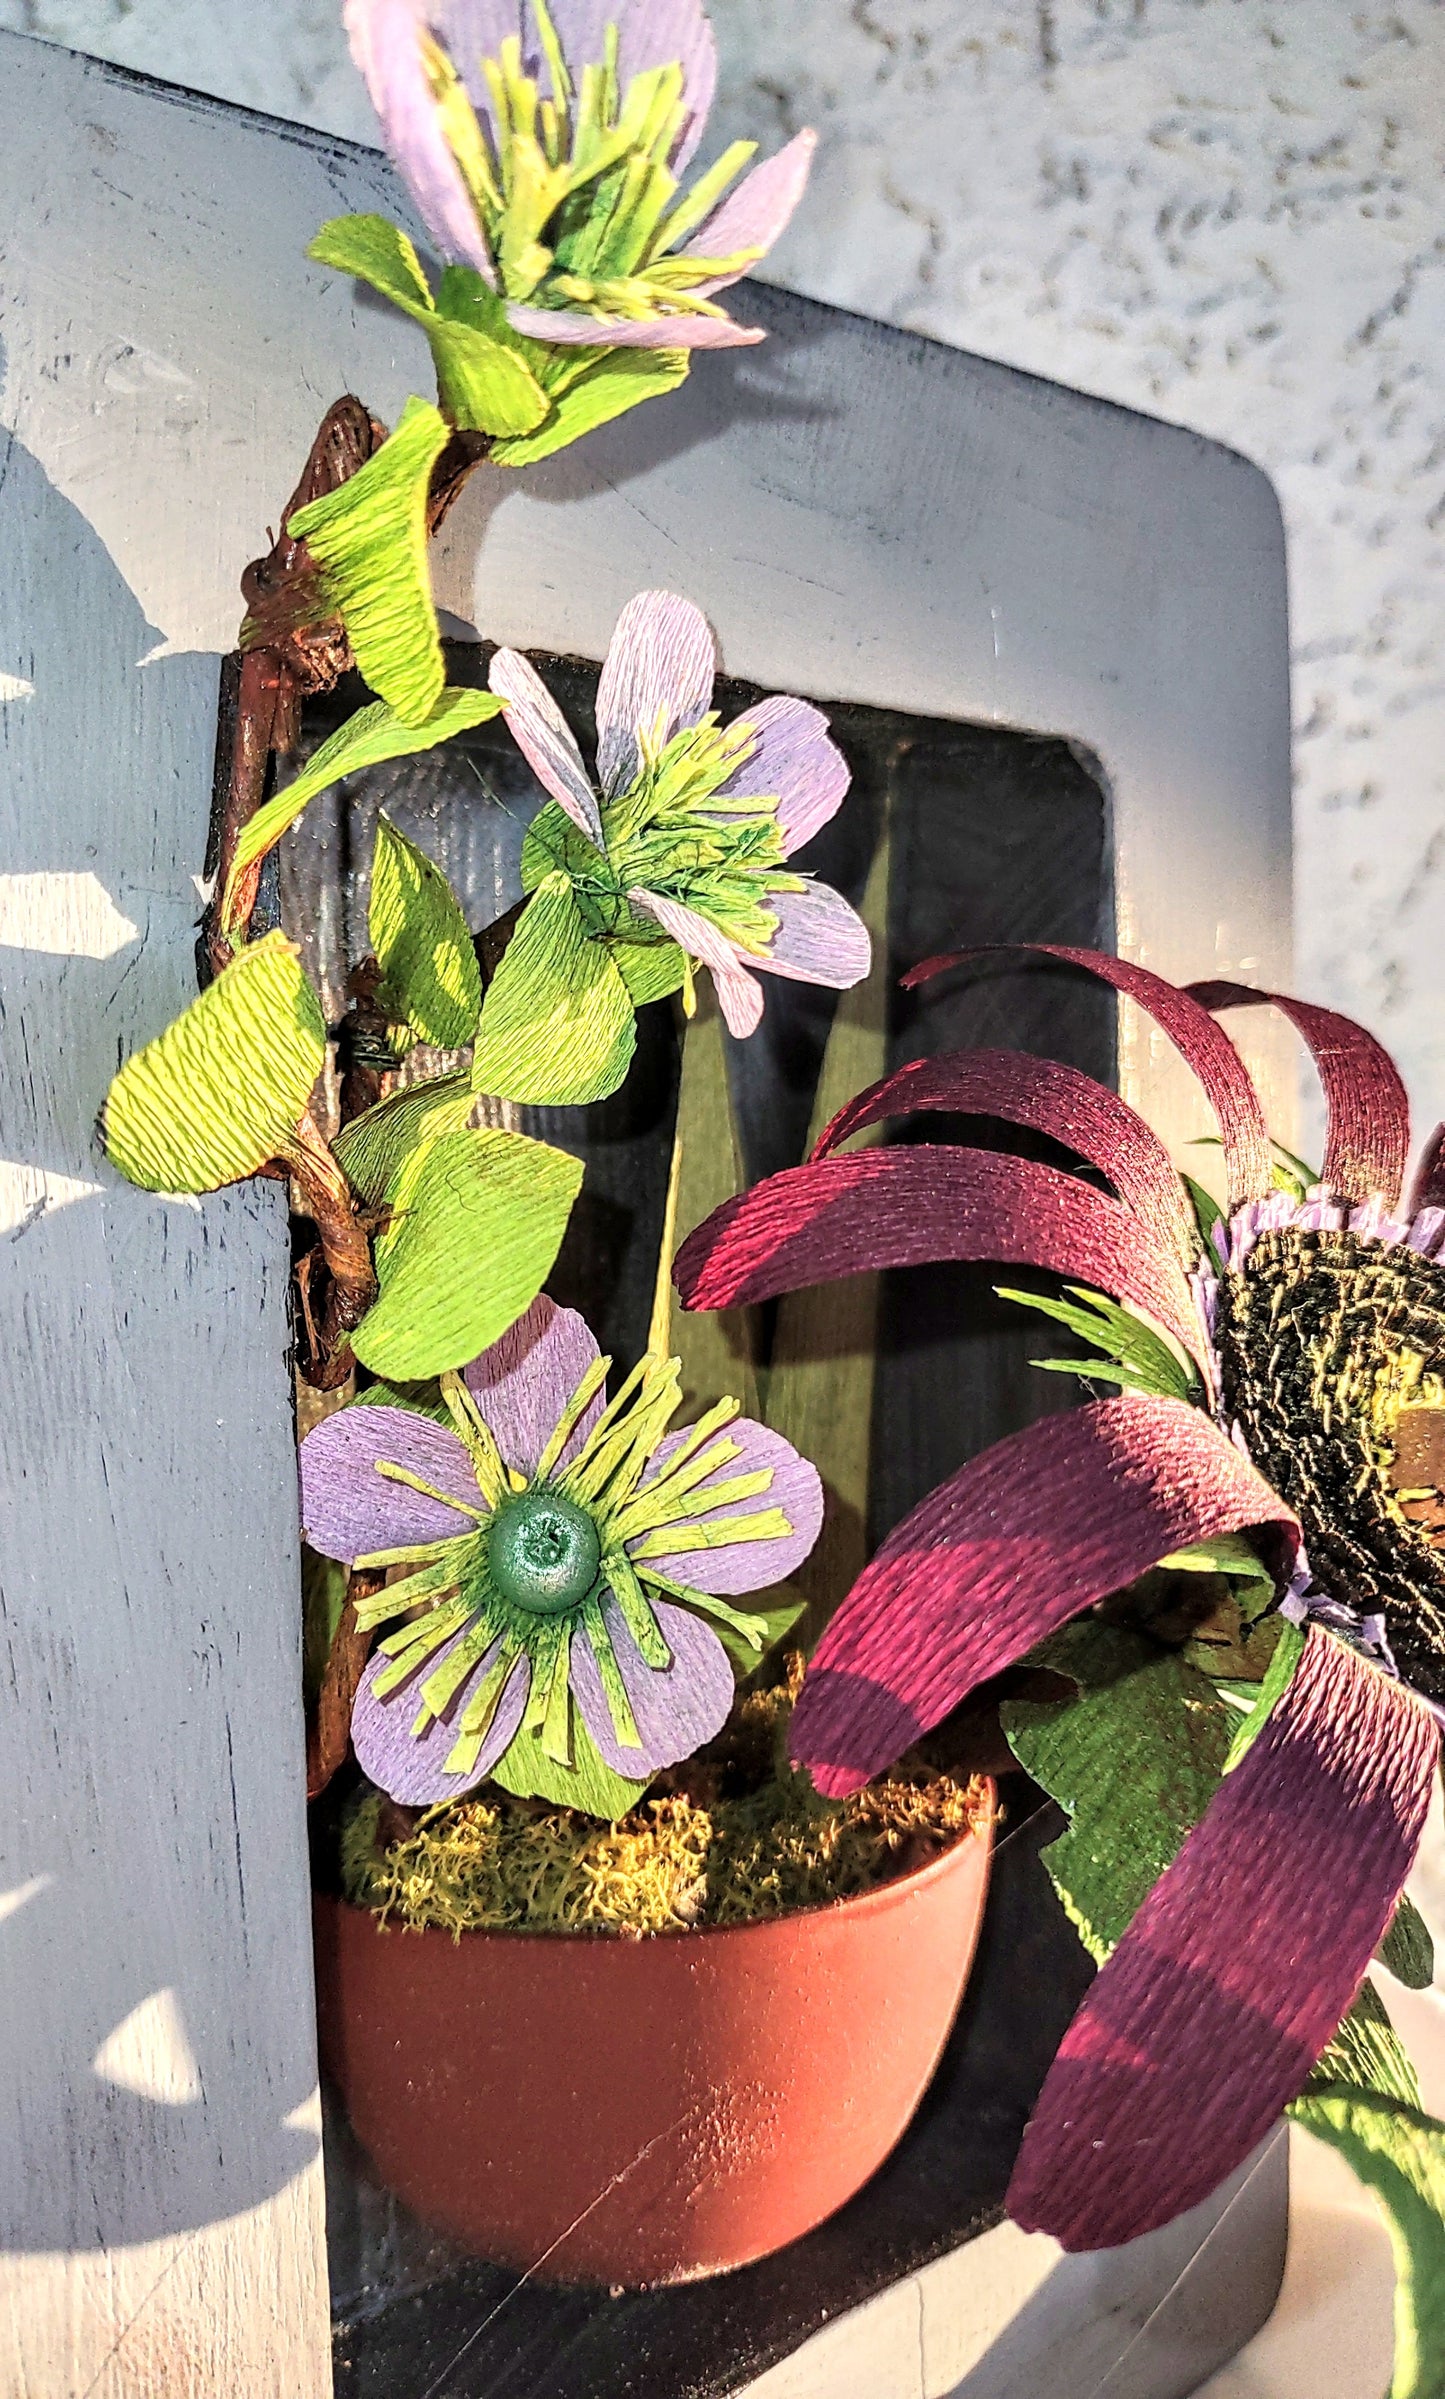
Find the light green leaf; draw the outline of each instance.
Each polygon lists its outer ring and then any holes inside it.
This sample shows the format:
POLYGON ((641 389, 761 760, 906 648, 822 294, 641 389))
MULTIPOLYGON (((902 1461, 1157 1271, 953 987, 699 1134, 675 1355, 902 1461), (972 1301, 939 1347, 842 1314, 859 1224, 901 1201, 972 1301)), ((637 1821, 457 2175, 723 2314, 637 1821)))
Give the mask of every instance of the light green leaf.
POLYGON ((687 974, 687 961, 681 949, 670 941, 647 943, 618 940, 609 945, 611 955, 636 1008, 668 997, 683 987, 687 974))
POLYGON ((1086 1287, 1070 1285, 1065 1300, 998 1286, 997 1296, 1065 1324, 1089 1344, 1093 1355, 1076 1359, 1036 1359, 1029 1362, 1041 1370, 1067 1373, 1151 1394, 1188 1400, 1198 1391, 1193 1367, 1177 1356, 1164 1338, 1131 1312, 1086 1287))
POLYGON ((449 1427, 453 1426, 454 1421, 435 1377, 413 1382, 395 1383, 385 1379, 367 1382, 346 1405, 395 1406, 426 1416, 449 1427))
POLYGON ((1388 2012, 1368 1977, 1313 2069, 1306 2090, 1344 2083, 1418 2108, 1421 2096, 1416 2072, 1390 2022, 1388 2012))
POLYGON ((1265 1726, 1276 1705, 1291 1681, 1305 1646, 1304 1630, 1284 1619, 1280 1634, 1253 1707, 1237 1728, 1230 1743, 1224 1771, 1233 1771, 1265 1726))
POLYGON ((1389 2399, 1445 2399, 1445 2125, 1398 2099, 1344 2085, 1312 2086, 1288 2110, 1294 2120, 1336 2149, 1374 2196, 1385 2217, 1396 2261, 1394 2370, 1389 2399))
POLYGON ((1211 1237, 1216 1226, 1228 1224, 1226 1212, 1202 1183, 1181 1171, 1181 1179, 1191 1201, 1202 1245, 1214 1266, 1218 1267, 1218 1256, 1211 1237))
POLYGON ((1408 1896, 1402 1895, 1391 1923, 1375 1956, 1395 1977, 1409 1988, 1418 1990, 1430 1987, 1434 1973, 1434 1953, 1432 1937, 1421 1915, 1408 1896))
POLYGON ((308 255, 368 283, 421 326, 431 345, 441 407, 452 424, 493 435, 524 436, 542 423, 552 405, 526 361, 524 343, 510 331, 502 304, 475 271, 450 267, 445 272, 435 301, 409 238, 387 220, 372 214, 330 220, 312 241, 308 255))
POLYGON ((475 1091, 539 1105, 577 1104, 605 1097, 620 1087, 635 1049, 635 1015, 629 992, 605 945, 587 936, 567 875, 559 870, 543 880, 521 917, 484 1000, 474 1048, 472 1079, 475 1091))
POLYGON ((222 904, 222 926, 230 938, 235 933, 237 894, 242 879, 297 820, 311 799, 339 780, 390 760, 424 752, 498 714, 501 702, 490 692, 456 687, 445 689, 430 715, 419 725, 404 720, 383 700, 358 711, 322 744, 301 772, 257 811, 242 831, 222 904))
POLYGON ((287 1156, 325 1060, 326 1035, 320 1008, 293 943, 277 930, 237 956, 162 1034, 127 1061, 111 1084, 102 1119, 105 1145, 112 1163, 134 1183, 158 1191, 200 1193, 246 1178, 274 1159, 287 1156))
POLYGON ((778 1587, 789 1596, 780 1604, 766 1609, 749 1604, 748 1612, 759 1617, 764 1628, 761 1648, 756 1648, 738 1631, 721 1620, 708 1616, 707 1620, 743 1676, 753 1673, 795 1626, 804 1612, 807 1602, 786 1584, 778 1587))
MULTIPOLYGON (((566 447, 597 426, 618 417, 640 403, 676 388, 688 374, 691 354, 686 350, 615 348, 601 351, 590 366, 558 392, 551 386, 552 410, 537 431, 496 442, 491 454, 494 464, 510 467, 528 466, 566 447)), ((541 369, 545 388, 550 381, 545 368, 541 369)))
POLYGON ((392 1021, 407 1028, 414 1038, 441 1049, 455 1049, 472 1040, 481 1008, 482 984, 472 937, 453 890, 442 871, 381 812, 378 817, 373 860, 368 921, 372 949, 384 973, 378 999, 392 1021))
POLYGON ((319 1693, 348 1591, 350 1567, 314 1552, 303 1542, 301 1552, 303 1691, 307 1706, 314 1705, 319 1693))
POLYGON ((378 214, 358 214, 332 219, 322 226, 307 249, 309 258, 366 282, 406 313, 421 319, 434 311, 432 296, 412 242, 399 228, 378 214))
POLYGON ((355 1355, 371 1372, 399 1381, 421 1380, 463 1366, 499 1337, 535 1299, 555 1260, 584 1171, 580 1162, 541 1142, 497 1128, 447 1133, 409 1153, 386 1194, 391 1220, 374 1244, 379 1296, 352 1336, 355 1355))
POLYGON ((574 1700, 571 1705, 572 1765, 562 1765, 547 1756, 536 1732, 520 1731, 492 1771, 492 1779, 516 1796, 541 1798, 612 1822, 633 1809, 647 1788, 647 1781, 632 1781, 614 1772, 602 1759, 574 1700))
POLYGON ((365 1206, 376 1208, 383 1202, 410 1154, 427 1141, 465 1128, 476 1099, 464 1071, 404 1086, 343 1127, 332 1146, 354 1192, 365 1206))
POLYGON ((1023 1767, 1073 1818, 1068 1830, 1042 1854, 1065 1908, 1090 1954, 1102 1964, 1206 1807, 1221 1779, 1229 1738, 1229 1712, 1208 1680, 1171 1651, 1125 1629, 1093 1619, 1079 1621, 1051 1640, 1035 1661, 1080 1683, 1077 1699, 1053 1705, 1013 1698, 999 1710, 1004 1734, 1023 1767))
POLYGON ((419 723, 430 715, 443 692, 444 668, 427 558, 427 497, 432 469, 451 432, 439 411, 429 403, 411 397, 393 434, 349 480, 292 514, 287 531, 303 539, 324 571, 326 598, 341 616, 364 680, 408 722, 419 723))

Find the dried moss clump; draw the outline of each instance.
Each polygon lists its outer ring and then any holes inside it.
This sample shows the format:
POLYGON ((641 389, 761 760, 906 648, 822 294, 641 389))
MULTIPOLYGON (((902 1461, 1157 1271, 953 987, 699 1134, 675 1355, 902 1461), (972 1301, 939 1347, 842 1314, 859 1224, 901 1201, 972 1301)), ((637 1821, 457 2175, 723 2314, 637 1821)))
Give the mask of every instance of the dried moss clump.
POLYGON ((890 1777, 839 1803, 824 1799, 786 1761, 786 1727, 799 1677, 795 1669, 788 1687, 751 1694, 710 1749, 657 1781, 646 1801, 612 1825, 495 1789, 430 1812, 394 1839, 398 1813, 373 1793, 354 1807, 342 1835, 342 1879, 347 1898, 405 1926, 465 1930, 587 1931, 629 1937, 776 1916, 855 1895, 925 1861, 982 1823, 987 1787, 976 1778, 964 1784, 921 1761, 903 1761, 890 1777))

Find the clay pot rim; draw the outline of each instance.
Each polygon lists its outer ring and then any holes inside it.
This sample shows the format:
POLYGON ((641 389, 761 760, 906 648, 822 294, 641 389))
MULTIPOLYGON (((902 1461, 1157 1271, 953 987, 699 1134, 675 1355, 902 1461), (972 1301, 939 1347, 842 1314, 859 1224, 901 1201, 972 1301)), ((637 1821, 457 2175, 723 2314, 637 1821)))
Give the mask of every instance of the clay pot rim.
POLYGON ((648 1943, 725 1937, 742 1939, 818 1918, 835 1919, 845 1913, 875 1913, 941 1877, 976 1840, 990 1846, 998 1824, 997 1779, 985 1775, 987 1795, 983 1820, 929 1860, 866 1890, 816 1904, 737 1922, 669 1928, 633 1936, 595 1931, 578 1926, 540 1932, 494 1927, 463 1928, 459 1935, 440 1925, 413 1926, 397 1920, 383 1923, 373 1912, 338 1893, 314 1893, 313 1902, 325 1901, 358 1917, 370 1917, 378 1933, 442 1939, 450 1947, 477 1941, 548 1946, 585 1943, 592 1950, 618 1947, 630 1951, 648 1943))

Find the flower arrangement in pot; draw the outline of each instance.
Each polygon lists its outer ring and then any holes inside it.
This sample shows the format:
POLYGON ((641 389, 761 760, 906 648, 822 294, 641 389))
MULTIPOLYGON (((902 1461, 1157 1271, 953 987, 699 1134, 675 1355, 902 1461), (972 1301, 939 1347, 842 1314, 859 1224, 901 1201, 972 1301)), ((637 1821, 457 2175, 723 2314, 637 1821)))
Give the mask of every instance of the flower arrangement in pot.
POLYGON ((746 1038, 778 976, 847 990, 870 972, 870 934, 850 905, 795 858, 845 801, 849 770, 815 705, 776 695, 721 721, 713 630, 685 596, 644 591, 623 609, 596 687, 596 751, 586 757, 538 668, 502 648, 481 687, 447 683, 426 548, 471 473, 519 470, 685 377, 695 351, 758 340, 718 298, 767 249, 802 192, 812 136, 749 172, 742 143, 684 188, 713 89, 713 38, 697 0, 422 7, 413 0, 347 0, 352 47, 444 271, 430 280, 407 233, 375 215, 323 227, 311 255, 380 289, 426 336, 437 380, 388 433, 351 397, 329 411, 271 553, 249 567, 201 995, 115 1076, 102 1124, 112 1162, 147 1188, 198 1193, 259 1173, 287 1183, 292 1203, 310 1708, 307 1788, 318 1810, 317 1967, 323 2052, 379 2173, 428 2221, 502 2263, 612 2283, 658 2283, 738 2264, 804 2232, 852 2194, 899 2138, 933 2070, 967 1976, 987 1882, 993 1787, 920 1750, 857 1799, 831 1799, 787 1761, 786 1732, 802 1669, 782 1648, 802 1609, 789 1580, 819 1538, 821 1478, 786 1437, 721 1389, 684 1394, 667 1299, 682 1152, 677 1146, 649 1340, 629 1372, 603 1357, 582 1312, 545 1294, 584 1171, 574 1155, 515 1129, 520 1107, 583 1108, 626 1083, 643 1008, 746 1038), (382 813, 370 869, 367 955, 352 961, 345 1018, 328 1025, 292 926, 272 922, 272 854, 328 786, 464 734, 498 717, 541 787, 512 908, 476 932, 437 863, 382 813), (371 695, 317 750, 301 753, 301 703, 357 668, 371 695))

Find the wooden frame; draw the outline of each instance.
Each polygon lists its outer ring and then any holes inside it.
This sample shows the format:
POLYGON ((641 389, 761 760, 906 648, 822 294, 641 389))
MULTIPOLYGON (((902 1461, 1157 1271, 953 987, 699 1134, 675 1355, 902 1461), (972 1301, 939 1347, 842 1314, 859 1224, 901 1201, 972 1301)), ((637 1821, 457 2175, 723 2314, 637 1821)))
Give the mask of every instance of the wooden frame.
MULTIPOLYGON (((10 2000, 0 2072, 0 2383, 37 2392, 321 2395, 330 2379, 307 1917, 283 1201, 266 1185, 184 1207, 119 1186, 94 1153, 92 1119, 118 1058, 161 1026, 189 995, 220 656, 235 642, 240 567, 262 546, 328 401, 350 387, 390 422, 426 366, 419 336, 302 255, 315 225, 342 208, 397 207, 377 157, 6 35, 0 53, 0 178, 4 212, 0 856, 0 1615, 7 1712, 0 1750, 0 1926, 10 2000)), ((974 359, 764 290, 744 295, 774 335, 761 350, 702 360, 688 387, 525 479, 478 478, 447 531, 441 596, 466 628, 598 656, 620 601, 647 583, 679 582, 715 619, 728 671, 786 689, 1067 734, 1101 760, 1113 799, 1119 947, 1167 972, 1289 978, 1288 727, 1283 545, 1274 493, 1255 469, 1213 445, 974 359)), ((1169 1134, 1197 1122, 1160 1042, 1133 1024, 1121 1045, 1122 1085, 1169 1134)), ((1276 1122, 1291 1122, 1289 1083, 1257 1047, 1276 1122)))

